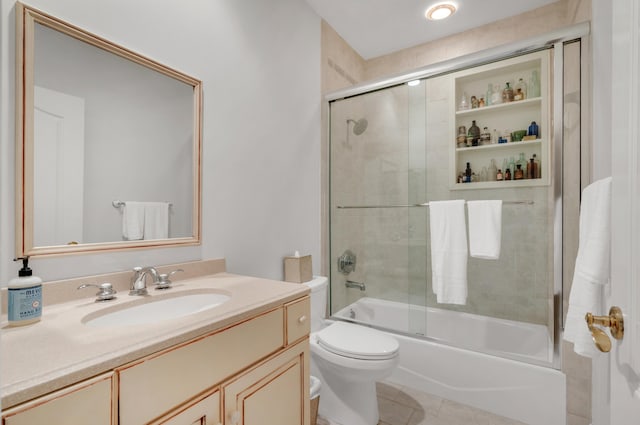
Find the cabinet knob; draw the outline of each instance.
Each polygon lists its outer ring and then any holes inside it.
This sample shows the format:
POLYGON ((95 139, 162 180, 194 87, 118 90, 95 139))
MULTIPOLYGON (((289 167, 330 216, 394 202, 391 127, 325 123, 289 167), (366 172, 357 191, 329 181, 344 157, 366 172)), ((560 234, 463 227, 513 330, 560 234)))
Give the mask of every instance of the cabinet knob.
POLYGON ((229 416, 232 425, 237 425, 240 421, 240 412, 238 411, 233 411, 229 416))
POLYGON ((305 316, 304 314, 303 316, 299 317, 298 322, 301 323, 305 322, 307 318, 306 314, 305 316))

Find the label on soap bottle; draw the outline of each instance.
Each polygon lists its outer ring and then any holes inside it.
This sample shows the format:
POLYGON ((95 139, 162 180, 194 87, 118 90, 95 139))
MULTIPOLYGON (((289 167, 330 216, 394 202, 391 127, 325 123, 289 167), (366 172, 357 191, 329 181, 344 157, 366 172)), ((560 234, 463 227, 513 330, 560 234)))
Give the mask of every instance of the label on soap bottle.
POLYGON ((40 317, 42 312, 42 286, 40 285, 24 288, 8 288, 8 319, 10 322, 14 321, 14 322, 32 319, 40 317))

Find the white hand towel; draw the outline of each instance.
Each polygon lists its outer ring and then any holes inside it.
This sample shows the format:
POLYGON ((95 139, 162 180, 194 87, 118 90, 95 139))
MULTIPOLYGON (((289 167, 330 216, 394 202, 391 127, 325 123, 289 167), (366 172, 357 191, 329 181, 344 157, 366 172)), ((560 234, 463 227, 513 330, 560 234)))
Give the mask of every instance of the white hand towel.
POLYGON ((454 200, 450 201, 433 201, 429 202, 432 273, 432 288, 437 297, 437 303, 459 304, 466 305, 467 289, 467 258, 468 254, 464 204, 465 200, 454 200))
POLYGON ((144 240, 157 239, 164 239, 168 238, 169 213, 168 215, 169 205, 167 202, 144 202, 144 240))
POLYGON ((501 247, 501 230, 502 200, 481 200, 479 201, 467 201, 469 232, 469 248, 471 257, 486 259, 499 259, 501 247))
POLYGON ((574 343, 574 351, 578 354, 588 357, 593 357, 597 352, 585 319, 585 313, 602 314, 602 296, 603 288, 609 283, 610 273, 611 206, 611 176, 593 183, 584 189, 582 196, 579 225, 579 244, 564 331, 564 339, 574 343))
POLYGON ((122 230, 123 238, 126 240, 139 240, 143 239, 144 223, 144 214, 145 212, 144 203, 138 202, 126 201, 123 207, 122 230))

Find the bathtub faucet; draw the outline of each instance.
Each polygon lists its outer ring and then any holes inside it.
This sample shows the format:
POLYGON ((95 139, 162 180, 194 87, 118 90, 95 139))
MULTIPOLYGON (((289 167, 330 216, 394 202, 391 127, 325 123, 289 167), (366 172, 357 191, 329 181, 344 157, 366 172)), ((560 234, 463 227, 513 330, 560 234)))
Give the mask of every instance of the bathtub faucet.
POLYGON ((347 280, 345 284, 347 288, 357 288, 361 290, 361 291, 365 291, 366 287, 365 288, 365 283, 355 282, 356 281, 347 280))

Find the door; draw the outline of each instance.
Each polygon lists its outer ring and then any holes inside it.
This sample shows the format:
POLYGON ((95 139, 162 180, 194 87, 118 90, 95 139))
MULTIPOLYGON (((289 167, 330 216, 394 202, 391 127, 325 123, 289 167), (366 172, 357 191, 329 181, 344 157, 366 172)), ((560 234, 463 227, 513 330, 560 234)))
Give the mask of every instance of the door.
POLYGON ((34 209, 34 246, 65 245, 74 242, 82 243, 83 235, 84 145, 84 99, 36 86, 34 92, 34 167, 33 171, 34 187, 34 198, 38 207, 34 209))
POLYGON ((288 349, 272 359, 225 384, 223 390, 224 396, 225 424, 230 425, 308 425, 310 420, 309 410, 308 351, 308 341, 305 340, 288 349))
POLYGON ((613 23, 612 30, 612 166, 613 173, 612 210, 611 292, 606 298, 606 309, 613 305, 620 306, 624 314, 625 335, 622 341, 613 343, 612 351, 601 361, 596 359, 593 364, 595 376, 593 389, 594 409, 594 425, 605 424, 608 419, 610 425, 628 425, 640 423, 640 326, 637 322, 640 318, 640 239, 640 156, 639 139, 640 125, 638 117, 640 112, 639 62, 640 52, 639 28, 640 6, 637 0, 618 0, 611 2, 613 23), (609 411, 599 416, 603 407, 596 403, 606 404, 610 405, 609 411), (600 383, 597 376, 604 374, 605 378, 600 383), (610 376, 606 377, 607 365, 610 376))

